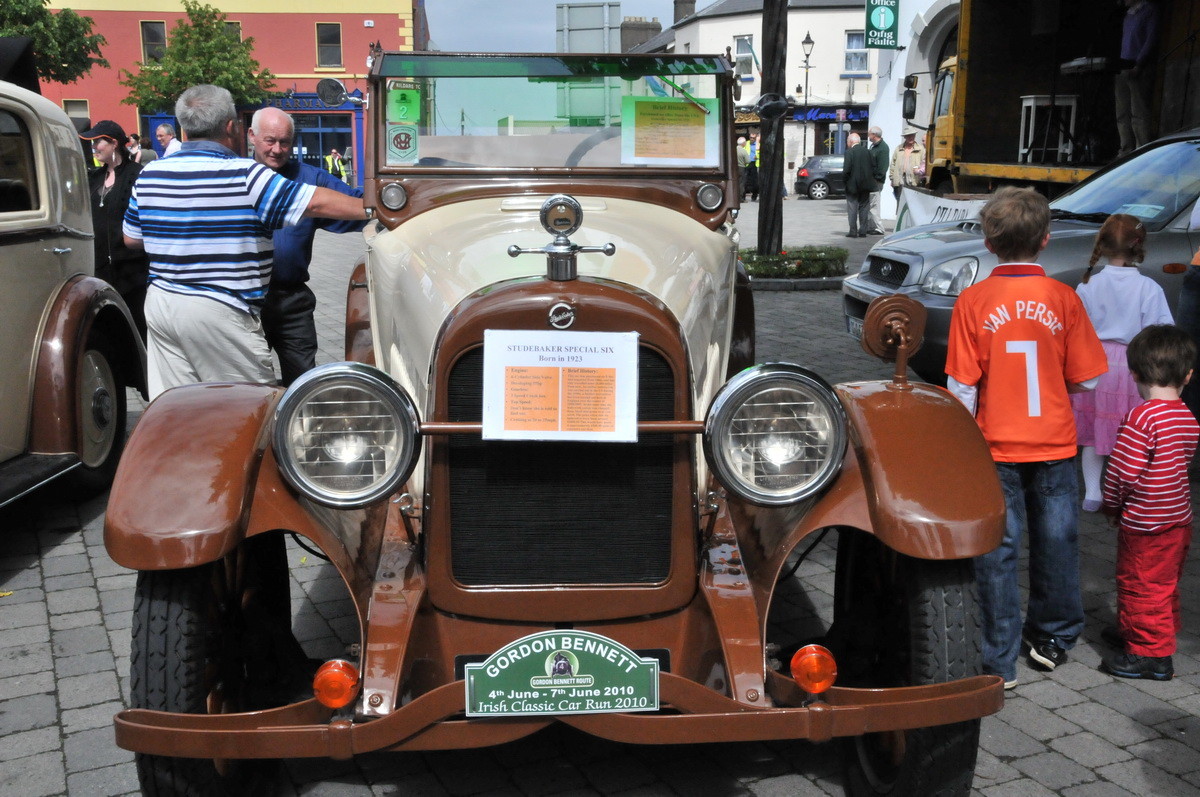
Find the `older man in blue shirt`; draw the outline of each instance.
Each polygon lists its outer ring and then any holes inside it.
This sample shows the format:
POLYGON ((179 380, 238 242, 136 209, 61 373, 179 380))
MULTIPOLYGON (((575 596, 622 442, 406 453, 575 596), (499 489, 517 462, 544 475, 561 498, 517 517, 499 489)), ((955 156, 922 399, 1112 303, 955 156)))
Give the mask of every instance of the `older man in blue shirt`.
MULTIPOLYGON (((304 372, 314 367, 318 346, 314 317, 316 297, 307 285, 315 231, 320 228, 334 233, 356 232, 364 228, 366 221, 342 221, 306 217, 297 224, 277 230, 274 234, 274 267, 262 314, 263 325, 268 342, 279 358, 283 385, 290 385, 304 372)), ((294 123, 290 116, 277 108, 269 107, 258 110, 253 116, 249 133, 254 159, 288 179, 301 183, 329 188, 354 197, 362 197, 363 191, 350 186, 323 170, 292 159, 294 144, 294 123)))

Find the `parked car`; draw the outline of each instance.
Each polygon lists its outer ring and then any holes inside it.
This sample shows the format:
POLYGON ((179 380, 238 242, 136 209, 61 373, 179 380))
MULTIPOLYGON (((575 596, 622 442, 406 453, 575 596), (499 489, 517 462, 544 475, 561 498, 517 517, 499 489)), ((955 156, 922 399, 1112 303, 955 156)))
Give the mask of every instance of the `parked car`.
MULTIPOLYGON (((133 606, 130 707, 115 718, 117 744, 136 753, 143 790, 160 795, 265 788, 272 759, 488 746, 518 739, 557 721, 617 741, 649 744, 777 739, 843 740, 853 793, 969 793, 981 717, 1002 707, 1002 681, 982 674, 971 558, 998 544, 1005 512, 993 465, 975 422, 954 398, 929 386, 869 382, 832 387, 800 364, 754 364, 753 300, 737 259, 731 65, 719 55, 500 55, 394 52, 377 55, 369 79, 366 200, 378 213, 347 292, 346 362, 321 365, 285 391, 260 385, 204 385, 168 390, 147 408, 131 439, 108 505, 104 539, 115 562, 139 571, 133 606), (270 545, 288 532, 325 558, 352 607, 348 653, 305 675, 300 696, 278 687, 298 663, 278 660, 291 628, 286 576, 270 545), (766 620, 782 573, 830 530, 839 538, 833 604, 813 629, 768 636, 766 620)), ((340 105, 346 93, 336 82, 322 86, 324 101, 340 105)))
POLYGON ((842 196, 845 192, 845 181, 843 169, 844 159, 842 155, 821 155, 810 157, 797 171, 794 187, 797 197, 805 195, 814 200, 826 199, 835 194, 842 196))
MULTIPOLYGON (((1187 266, 1200 243, 1200 230, 1189 230, 1190 216, 1200 190, 1200 130, 1163 137, 1108 166, 1051 202, 1051 240, 1038 259, 1048 275, 1073 286, 1079 283, 1090 259, 1099 227, 1111 213, 1129 213, 1142 219, 1147 229, 1146 258, 1139 269, 1162 286, 1177 320, 1197 334, 1198 297, 1180 305, 1181 292, 1200 297, 1200 272, 1187 266)), ((972 220, 916 226, 886 237, 870 250, 859 273, 843 282, 843 306, 848 332, 857 338, 869 304, 878 297, 901 292, 924 305, 928 312, 924 344, 912 362, 915 371, 928 381, 942 383, 950 318, 955 301, 963 289, 989 276, 998 259, 985 248, 980 223, 972 220)))
POLYGON ((107 487, 126 439, 126 386, 142 386, 145 353, 127 308, 112 287, 93 276, 92 222, 84 160, 75 127, 63 111, 40 95, 9 82, 0 81, 0 284, 0 396, 4 397, 0 414, 0 507, 57 477, 68 477, 58 483, 81 495, 107 487))

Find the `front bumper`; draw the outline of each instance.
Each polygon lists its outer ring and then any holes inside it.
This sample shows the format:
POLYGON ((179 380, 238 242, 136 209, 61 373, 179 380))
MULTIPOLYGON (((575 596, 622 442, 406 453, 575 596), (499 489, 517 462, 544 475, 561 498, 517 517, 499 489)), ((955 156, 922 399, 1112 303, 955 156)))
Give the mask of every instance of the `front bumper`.
POLYGON ((781 739, 803 739, 818 742, 876 732, 903 730, 971 720, 999 711, 1004 701, 1002 679, 996 676, 980 676, 935 685, 880 689, 831 688, 819 701, 805 705, 807 697, 791 680, 771 672, 766 686, 778 707, 751 708, 680 676, 660 674, 660 692, 665 710, 656 713, 579 714, 528 718, 464 719, 465 689, 462 681, 444 685, 379 718, 360 722, 334 714, 313 700, 267 711, 222 715, 189 715, 136 709, 121 711, 115 718, 117 746, 151 755, 219 759, 309 757, 344 759, 367 752, 459 749, 496 745, 524 737, 552 723, 561 722, 593 735, 622 743, 664 744, 781 739))

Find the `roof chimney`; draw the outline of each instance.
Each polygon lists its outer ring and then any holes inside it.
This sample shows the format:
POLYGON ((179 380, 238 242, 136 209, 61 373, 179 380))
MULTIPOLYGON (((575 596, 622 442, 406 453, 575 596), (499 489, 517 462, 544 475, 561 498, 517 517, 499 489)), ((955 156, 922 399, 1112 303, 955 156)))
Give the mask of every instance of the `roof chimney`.
POLYGON ((692 16, 695 12, 696 3, 695 0, 674 0, 674 24, 687 17, 692 16))

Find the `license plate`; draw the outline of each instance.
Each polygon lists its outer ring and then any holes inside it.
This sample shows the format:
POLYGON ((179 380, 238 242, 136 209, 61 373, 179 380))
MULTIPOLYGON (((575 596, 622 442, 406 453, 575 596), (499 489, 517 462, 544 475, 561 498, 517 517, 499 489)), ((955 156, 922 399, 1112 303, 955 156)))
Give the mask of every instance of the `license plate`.
POLYGON ((861 339, 863 331, 863 321, 854 317, 846 316, 847 332, 857 339, 861 339))
POLYGON ((641 657, 620 643, 598 634, 582 631, 565 630, 539 632, 514 641, 494 653, 485 662, 465 665, 466 713, 468 717, 549 715, 651 711, 659 708, 659 665, 657 659, 641 657))

